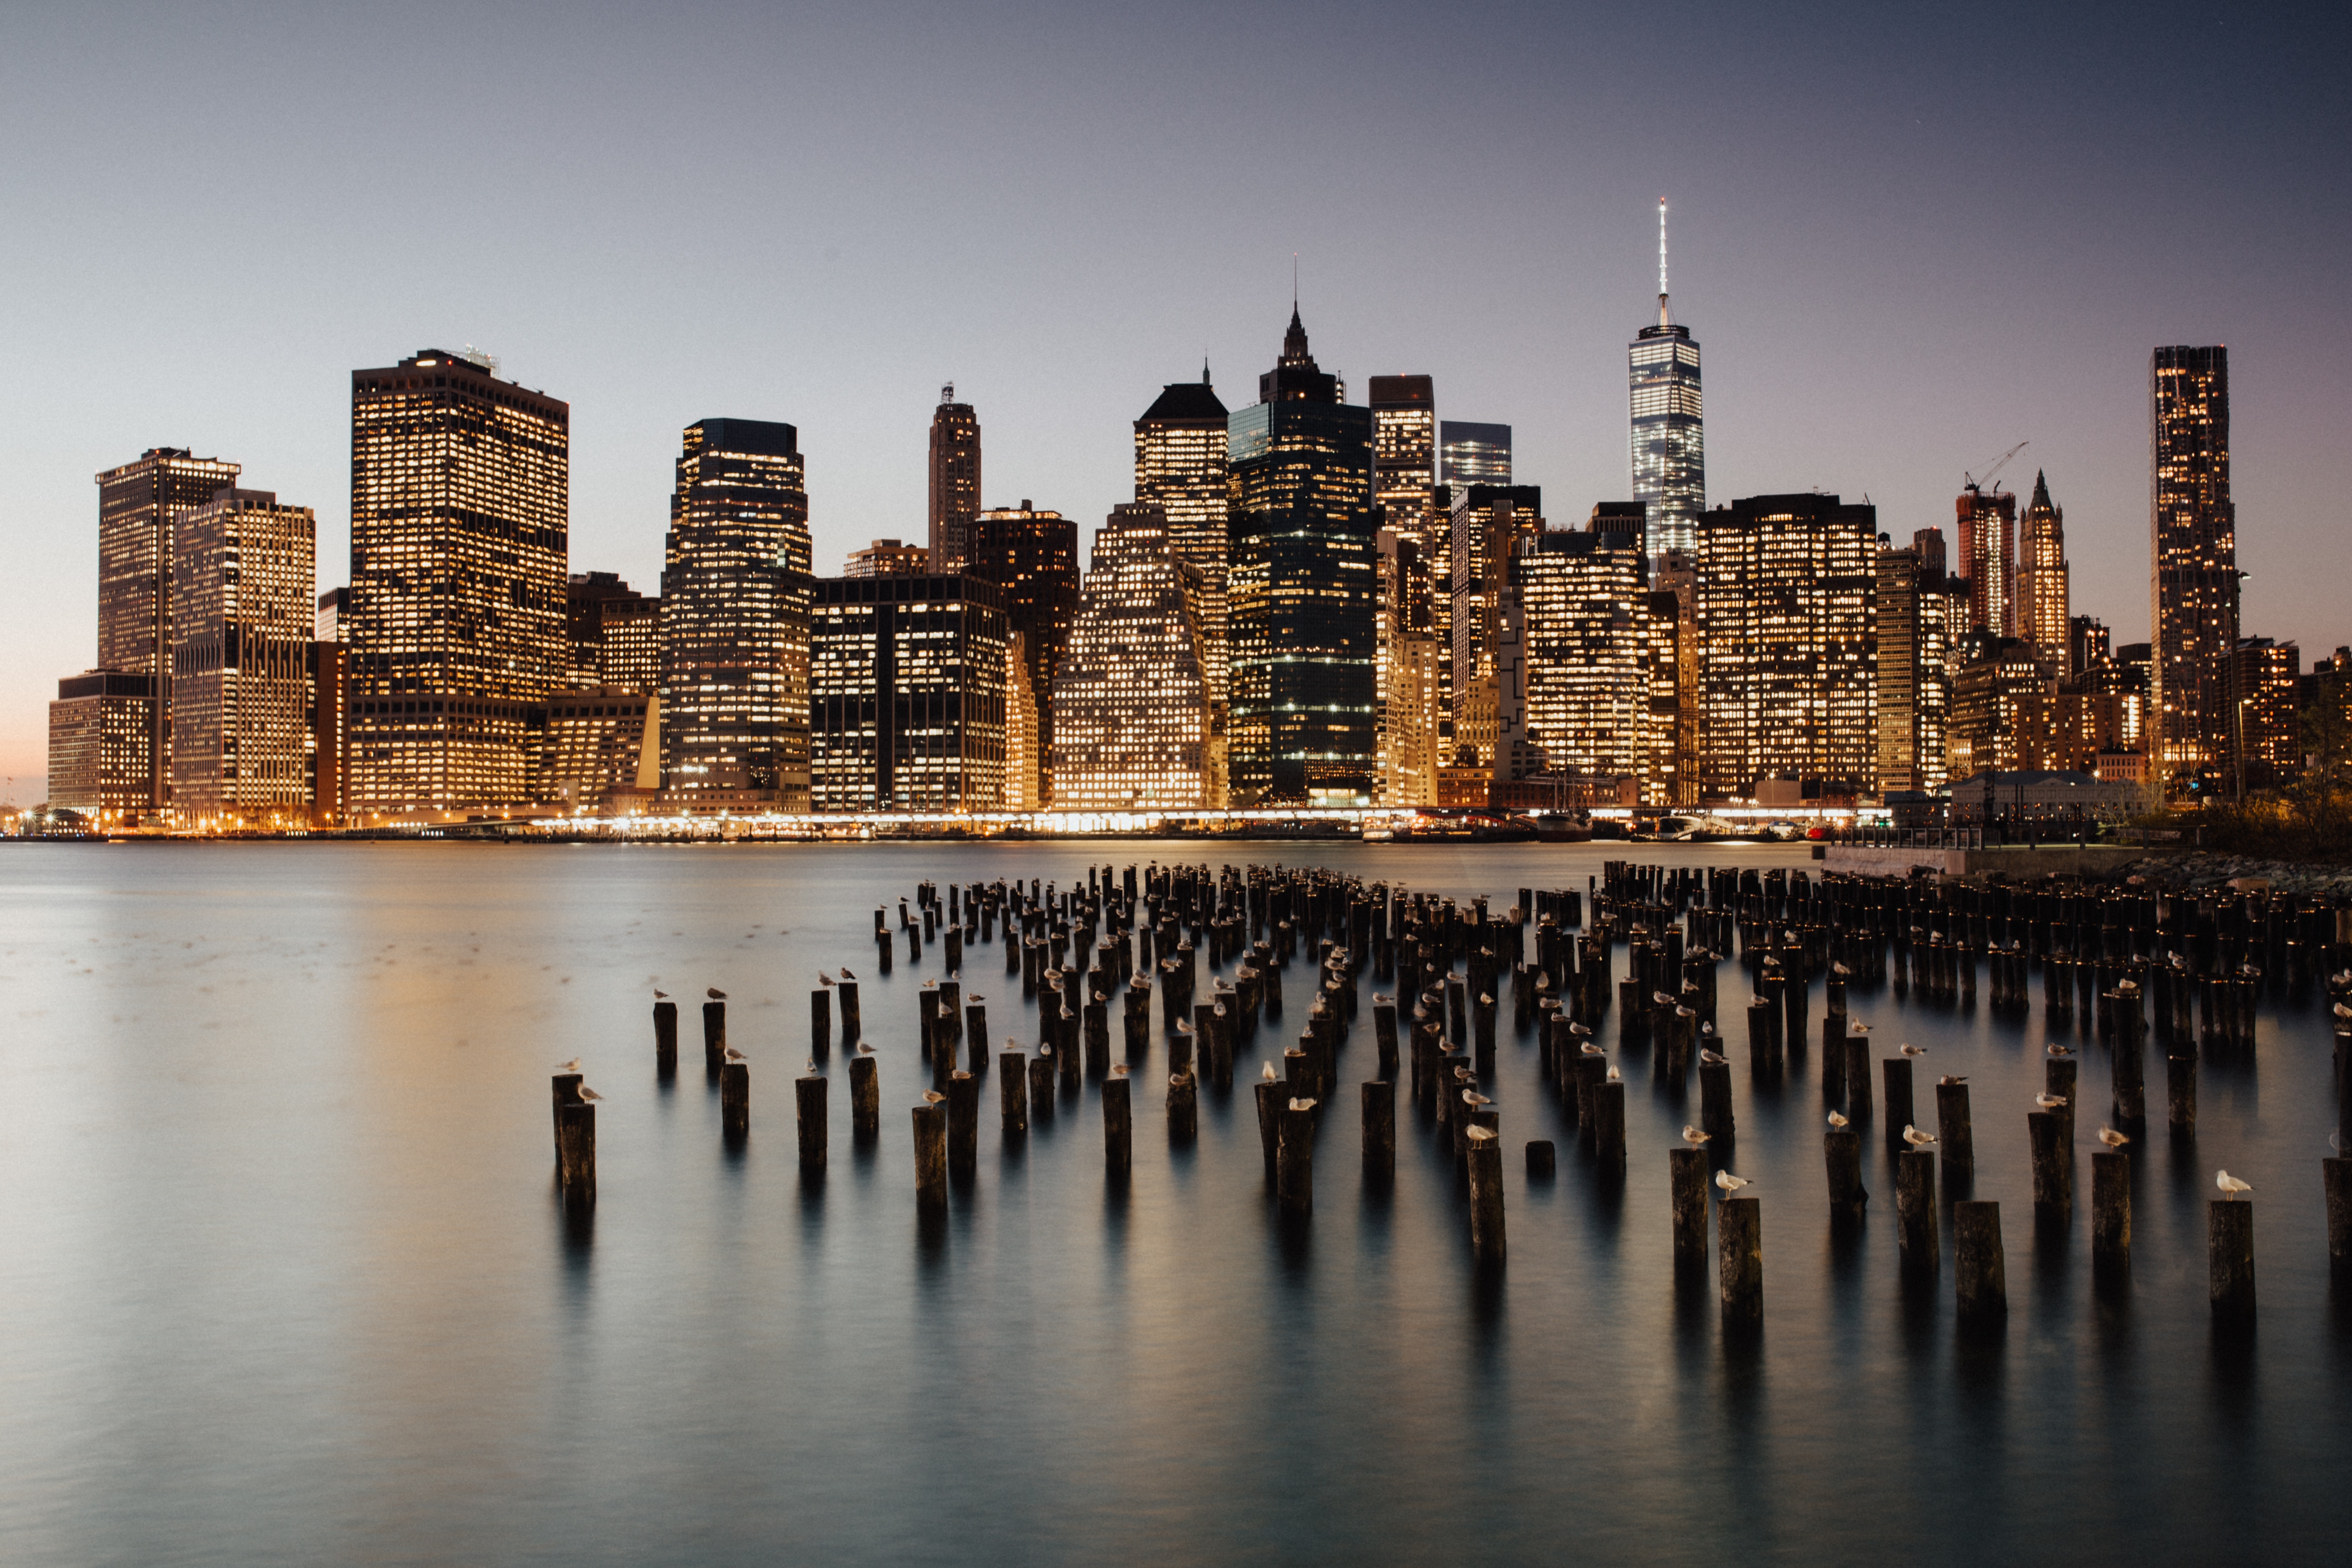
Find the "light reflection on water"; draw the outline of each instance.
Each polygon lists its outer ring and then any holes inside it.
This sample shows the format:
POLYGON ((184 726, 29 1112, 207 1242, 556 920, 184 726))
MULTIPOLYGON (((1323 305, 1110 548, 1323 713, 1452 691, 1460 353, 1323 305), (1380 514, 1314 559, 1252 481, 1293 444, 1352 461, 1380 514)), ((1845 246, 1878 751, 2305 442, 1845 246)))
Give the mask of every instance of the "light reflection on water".
MULTIPOLYGON (((1230 1100, 1203 1087, 1196 1146, 1168 1148, 1154 1069, 1137 1072, 1135 1174, 1124 1194, 1106 1184, 1093 1085, 1008 1148, 984 1088, 979 1176, 935 1223, 916 1214, 907 1108, 920 1089, 912 994, 941 954, 874 973, 870 910, 922 879, 1083 879, 1086 864, 1170 858, 1312 861, 1456 896, 1584 883, 1610 848, 1095 845, 587 848, 467 846, 11 846, 0 855, 0 1556, 29 1563, 1424 1560, 1446 1555, 1738 1562, 1761 1558, 2332 1557, 2348 1436, 2347 1325, 2328 1285, 2318 1172, 2331 1117, 2327 1034, 2317 1007, 2263 1016, 2259 1062, 2203 1062, 2197 1147, 2137 1150, 2132 1277, 2102 1297, 2088 1269, 2088 1148, 2107 1084, 2103 1053, 2084 1050, 2074 1215, 2048 1235, 2033 1222, 2021 1117, 2041 1080, 2042 1017, 2019 1025, 1854 992, 1882 1052, 1909 1038, 1972 1084, 1979 1196, 2001 1201, 2011 1315, 1990 1343, 1955 1334, 1948 1257, 1936 1290, 1906 1293, 1895 1272, 1892 1166, 1874 1126, 1864 1140, 1870 1215, 1855 1237, 1832 1237, 1822 1189, 1817 1047, 1777 1092, 1750 1085, 1736 1043, 1737 1166, 1764 1199, 1767 1329, 1753 1352, 1724 1343, 1710 1278, 1676 1281, 1669 1255, 1663 1151, 1691 1114, 1628 1061, 1630 1177, 1619 1196, 1600 1190, 1538 1086, 1531 1041, 1500 1052, 1511 1262, 1498 1281, 1470 1268, 1465 1193, 1401 1096, 1397 1181, 1386 1194, 1362 1187, 1352 1082, 1371 1071, 1369 1007, 1358 1020, 1318 1155, 1312 1222, 1285 1226, 1266 1198, 1247 1080, 1299 1026, 1307 987, 1293 965, 1285 1021, 1243 1053, 1230 1100), (789 1079, 802 1068, 814 972, 847 963, 862 976, 866 1032, 884 1058, 880 1144, 856 1146, 836 1043, 830 1170, 813 1182, 797 1170, 789 1079), (2255 1183, 2262 1319, 2253 1345, 2215 1342, 2205 1304, 2204 1208, 2216 1165, 2255 1183), (567 1224, 551 1192, 546 1073, 577 1053, 600 1091, 600 1202, 592 1222, 567 1224), (752 1137, 726 1151, 691 1005, 708 984, 730 992, 730 1037, 753 1058, 752 1137), (646 1006, 656 984, 685 1004, 680 1077, 656 1082, 646 1006), (1538 1135, 1559 1142, 1559 1176, 1530 1184, 1517 1151, 1538 1135)), ((1035 1038, 994 947, 966 963, 998 1042, 1035 1038)), ((1801 864, 1801 851, 1644 847, 1648 860, 1801 864)))

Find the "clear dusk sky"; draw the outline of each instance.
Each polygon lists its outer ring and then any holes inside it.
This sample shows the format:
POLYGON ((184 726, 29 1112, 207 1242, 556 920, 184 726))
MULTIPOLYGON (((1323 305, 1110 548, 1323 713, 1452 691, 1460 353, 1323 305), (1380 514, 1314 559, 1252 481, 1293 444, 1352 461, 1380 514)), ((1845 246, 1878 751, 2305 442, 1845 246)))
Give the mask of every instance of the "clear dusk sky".
POLYGON ((1131 491, 1130 425, 1164 383, 1212 370, 1229 405, 1251 402, 1289 314, 1293 253, 1314 352, 1360 398, 1372 374, 1433 374, 1440 416, 1514 425, 1517 471, 1560 522, 1628 492, 1625 342, 1654 312, 1656 197, 1673 201, 1673 301, 1704 348, 1709 499, 1817 488, 1875 500, 1886 531, 1949 524, 1961 474, 2030 439, 2001 479, 2024 494, 2040 467, 2064 511, 2075 605, 2136 642, 2147 628, 2147 359, 2156 343, 2228 343, 2246 632, 2299 640, 2309 658, 2352 639, 2352 110, 2350 26, 2338 7, 955 4, 554 5, 100 4, 0 10, 0 503, 10 598, 0 626, 0 771, 19 805, 42 798, 47 698, 95 657, 96 471, 162 445, 242 462, 245 484, 318 510, 320 587, 347 580, 349 373, 431 347, 480 346, 572 408, 572 563, 655 590, 679 428, 705 416, 783 419, 800 427, 820 572, 874 537, 923 537, 925 427, 944 380, 980 412, 989 503, 1033 500, 1093 524, 1131 491))

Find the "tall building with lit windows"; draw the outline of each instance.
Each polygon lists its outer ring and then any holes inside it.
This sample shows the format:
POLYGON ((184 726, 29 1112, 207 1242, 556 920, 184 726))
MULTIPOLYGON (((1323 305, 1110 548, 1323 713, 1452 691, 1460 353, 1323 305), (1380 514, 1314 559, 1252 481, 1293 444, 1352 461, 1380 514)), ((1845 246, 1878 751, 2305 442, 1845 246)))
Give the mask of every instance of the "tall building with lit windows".
POLYGON ((1432 495, 1438 482, 1439 445, 1433 378, 1423 374, 1370 377, 1370 403, 1374 423, 1375 465, 1375 499, 1383 510, 1383 527, 1426 534, 1432 495))
POLYGON ((1947 776, 1947 742, 1951 706, 1952 598, 1942 566, 1943 552, 1915 544, 1899 550, 1882 541, 1876 552, 1873 608, 1876 689, 1875 776, 1880 792, 1933 792, 1942 787, 1947 776))
POLYGON ((141 677, 149 682, 148 706, 141 710, 150 731, 141 754, 147 769, 143 798, 120 809, 133 816, 142 809, 163 809, 169 802, 173 519, 183 510, 206 505, 219 490, 235 487, 241 467, 215 458, 195 459, 187 449, 161 447, 148 449, 136 461, 100 473, 98 668, 141 677))
POLYGON ((2239 640, 2240 598, 2230 472, 2229 379, 2226 347, 2159 346, 2151 360, 2152 549, 2150 686, 2151 777, 2162 784, 2229 765, 2233 728, 2231 663, 2239 640))
POLYGON ((437 815, 525 802, 537 752, 534 708, 563 684, 570 659, 566 635, 569 405, 497 376, 492 360, 426 349, 394 366, 352 373, 351 637, 348 801, 354 816, 437 815))
POLYGON ((981 429, 972 405, 955 401, 953 383, 944 384, 929 431, 929 544, 931 570, 943 574, 962 571, 970 560, 970 526, 981 508, 982 479, 981 429))
POLYGON ((1454 501, 1449 528, 1453 710, 1453 741, 1458 765, 1490 769, 1496 767, 1500 712, 1495 654, 1496 618, 1503 607, 1510 559, 1521 544, 1544 531, 1539 487, 1473 485, 1450 489, 1454 501))
POLYGON ((803 459, 790 423, 714 417, 687 427, 677 468, 662 583, 661 732, 664 788, 671 801, 688 806, 806 809, 809 799, 809 618, 813 579, 803 459))
POLYGON ((1379 803, 1393 807, 1436 805, 1438 771, 1445 763, 1441 729, 1440 641, 1434 628, 1432 572, 1420 531, 1384 526, 1377 535, 1376 683, 1379 803))
POLYGON ((1053 688, 1055 808, 1102 811, 1223 805, 1223 737, 1217 731, 1208 677, 1204 620, 1205 574, 1174 554, 1166 514, 1154 504, 1131 503, 1117 507, 1096 535, 1082 602, 1053 688))
POLYGON ((885 575, 923 575, 930 573, 929 551, 921 546, 906 545, 894 539, 873 540, 867 547, 850 552, 845 562, 843 575, 852 577, 868 577, 885 575))
POLYGON ((218 492, 207 505, 180 512, 174 521, 172 773, 174 811, 183 820, 223 826, 308 825, 313 789, 310 663, 315 620, 315 521, 311 509, 279 505, 271 492, 231 489, 218 492))
POLYGON ((1540 752, 1546 771, 1602 780, 1646 774, 1652 768, 1651 616, 1637 535, 1564 530, 1537 531, 1499 567, 1509 582, 1505 605, 1521 617, 1525 645, 1525 731, 1528 742, 1540 752))
POLYGON ((1080 597, 1076 521, 1055 510, 1037 509, 1025 498, 1017 508, 994 508, 979 512, 970 527, 973 559, 969 574, 998 584, 1007 626, 1022 643, 1026 680, 1020 700, 1035 708, 1037 734, 1034 755, 1034 790, 1039 806, 1055 805, 1053 692, 1080 597))
POLYGON ((1641 328, 1629 348, 1632 494, 1649 510, 1649 549, 1655 552, 1696 550, 1698 521, 1706 508, 1706 496, 1700 346, 1686 327, 1674 321, 1669 303, 1666 260, 1666 202, 1660 198, 1660 266, 1656 323, 1641 328))
POLYGON ((1457 488, 1476 484, 1508 486, 1512 481, 1513 429, 1510 425, 1450 420, 1439 423, 1439 483, 1457 488))
POLYGON ((1226 429, 1229 412, 1211 384, 1206 362, 1201 382, 1169 384, 1134 426, 1136 502, 1159 507, 1166 513, 1173 554, 1202 569, 1206 659, 1219 731, 1223 730, 1228 695, 1226 429))
POLYGON ((2062 509, 2053 503, 2043 473, 2037 471, 2032 495, 2021 521, 2021 552, 2016 576, 2016 623, 2019 637, 2032 644, 2043 658, 2057 661, 2063 670, 2070 666, 2071 617, 2068 567, 2064 552, 2062 509))
POLYGON ((1958 574, 1966 581, 1968 623, 1959 630, 2004 638, 2018 637, 2015 573, 2016 500, 2012 492, 1988 490, 1974 483, 1964 488, 1956 500, 1958 574))
POLYGON ((1234 803, 1370 804, 1376 783, 1376 537, 1379 527, 1371 411, 1342 404, 1337 377, 1318 370, 1295 308, 1277 365, 1261 378, 1261 402, 1233 413, 1228 426, 1231 644, 1229 773, 1234 803))
POLYGON ((1007 805, 1006 739, 1010 633, 1001 588, 984 580, 961 575, 888 574, 816 581, 811 637, 812 796, 816 811, 995 811, 1007 805))
POLYGON ((1704 514, 1698 532, 1698 622, 1705 674, 1701 794, 1732 799, 1781 797, 1780 785, 1832 795, 1866 790, 1876 773, 1875 648, 1871 618, 1877 541, 1875 508, 1815 493, 1744 498, 1704 514))
POLYGON ((637 691, 653 691, 658 681, 660 600, 636 593, 614 573, 593 572, 571 574, 567 590, 567 630, 572 653, 567 684, 573 690, 602 686, 637 691))

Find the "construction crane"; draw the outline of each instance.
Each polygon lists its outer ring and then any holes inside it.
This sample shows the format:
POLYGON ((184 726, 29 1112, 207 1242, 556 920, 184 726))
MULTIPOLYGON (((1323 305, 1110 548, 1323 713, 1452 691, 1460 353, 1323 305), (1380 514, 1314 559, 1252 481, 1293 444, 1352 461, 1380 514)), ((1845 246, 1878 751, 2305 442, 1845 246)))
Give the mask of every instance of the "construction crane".
POLYGON ((1964 470, 1964 489, 1980 492, 1990 485, 1995 477, 2020 452, 2031 442, 2021 440, 1991 464, 1980 479, 1964 470))

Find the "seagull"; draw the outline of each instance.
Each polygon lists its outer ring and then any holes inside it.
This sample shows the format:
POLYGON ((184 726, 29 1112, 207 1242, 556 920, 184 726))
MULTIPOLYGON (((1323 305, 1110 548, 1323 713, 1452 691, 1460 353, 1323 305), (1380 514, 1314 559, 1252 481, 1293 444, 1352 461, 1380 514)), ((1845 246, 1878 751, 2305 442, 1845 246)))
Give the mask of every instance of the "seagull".
POLYGON ((2228 1200, 2234 1201, 2240 1194, 2254 1191, 2252 1184, 2231 1176, 2224 1170, 2219 1170, 2216 1174, 2215 1186, 2223 1193, 2228 1200))
POLYGON ((928 1104, 937 1104, 942 1102, 947 1097, 941 1092, 931 1089, 923 1090, 922 1098, 928 1104))
POLYGON ((748 1061, 748 1058, 737 1048, 728 1045, 724 1049, 724 1059, 730 1062, 741 1062, 748 1061))
POLYGON ((1465 1089, 1462 1092, 1462 1100, 1474 1108, 1492 1103, 1491 1098, 1478 1093, 1474 1089, 1465 1089))
POLYGON ((601 1100, 604 1098, 599 1093, 583 1084, 579 1087, 577 1091, 581 1100, 593 1102, 601 1100))
POLYGON ((1967 1081, 1966 1075, 1943 1075, 1937 1080, 1939 1086, 1956 1086, 1964 1085, 1967 1081))
POLYGON ((1618 1068, 1612 1065, 1607 1070, 1606 1079, 1610 1082, 1622 1082, 1622 1076, 1618 1068))
POLYGON ((1714 1184, 1727 1195, 1738 1192, 1754 1184, 1750 1179, 1738 1176, 1727 1171, 1717 1172, 1714 1184))
POLYGON ((1571 1020, 1570 1026, 1571 1036, 1578 1037, 1590 1037, 1592 1032, 1589 1026, 1580 1022, 1571 1020))
POLYGON ((2062 1044, 2053 1042, 2046 1046, 2046 1054, 2053 1058, 2063 1059, 2071 1058, 2074 1054, 2071 1047, 2062 1044))
POLYGON ((2128 1136, 2107 1126, 2102 1126, 2097 1134, 2098 1141, 2111 1150, 2118 1150, 2130 1141, 2128 1136))
POLYGON ((1915 1150, 1923 1152, 1937 1142, 1937 1136, 1921 1131, 1915 1126, 1906 1124, 1903 1131, 1904 1141, 1915 1150))
POLYGON ((819 974, 819 981, 822 987, 831 988, 835 983, 831 976, 820 970, 819 974))
POLYGON ((1262 1080, 1271 1082, 1276 1080, 1277 1075, 1271 1061, 1262 1064, 1262 1080))
POLYGON ((1927 1054, 1926 1048, 1916 1047, 1907 1043, 1900 1046, 1899 1050, 1901 1055, 1906 1058, 1916 1058, 1927 1054))
POLYGON ((581 1058, 574 1058, 558 1066, 555 1070, 559 1073, 577 1073, 582 1070, 581 1058))
POLYGON ((869 1056, 873 1054, 873 1047, 870 1043, 861 1042, 857 1048, 857 1054, 861 1056, 869 1056))
POLYGON ((839 970, 839 977, 845 980, 855 980, 856 976, 845 966, 839 970))
POLYGON ((1703 1065, 1709 1066, 1726 1065, 1727 1058, 1714 1050, 1701 1049, 1700 1059, 1703 1065))
POLYGON ((707 995, 712 999, 719 1000, 726 1000, 727 993, 716 987, 708 987, 707 995))
POLYGON ((818 1064, 814 1058, 811 1057, 806 1063, 806 1075, 811 1076, 816 1076, 819 1071, 818 1064))
POLYGON ((1836 1110, 1832 1110, 1828 1113, 1827 1120, 1828 1125, 1832 1129, 1841 1129, 1849 1125, 1849 1119, 1836 1110))
POLYGON ((2042 1110, 2053 1110, 2065 1105, 2069 1102, 2063 1097, 2044 1093, 2034 1096, 2032 1100, 2042 1110))
POLYGON ((1866 1023, 1857 1021, 1850 1022, 1850 1028, 1852 1033, 1856 1036, 1867 1036, 1871 1031, 1871 1026, 1866 1023))
POLYGON ((1126 1077, 1129 1070, 1129 1063, 1115 1063, 1110 1069, 1113 1076, 1122 1078, 1126 1077))
POLYGON ((1699 1148, 1710 1140, 1712 1135, 1691 1125, 1686 1124, 1682 1130, 1681 1136, 1684 1142, 1693 1148, 1699 1148))
POLYGON ((669 994, 657 988, 653 991, 654 997, 657 1000, 667 999, 669 994))

